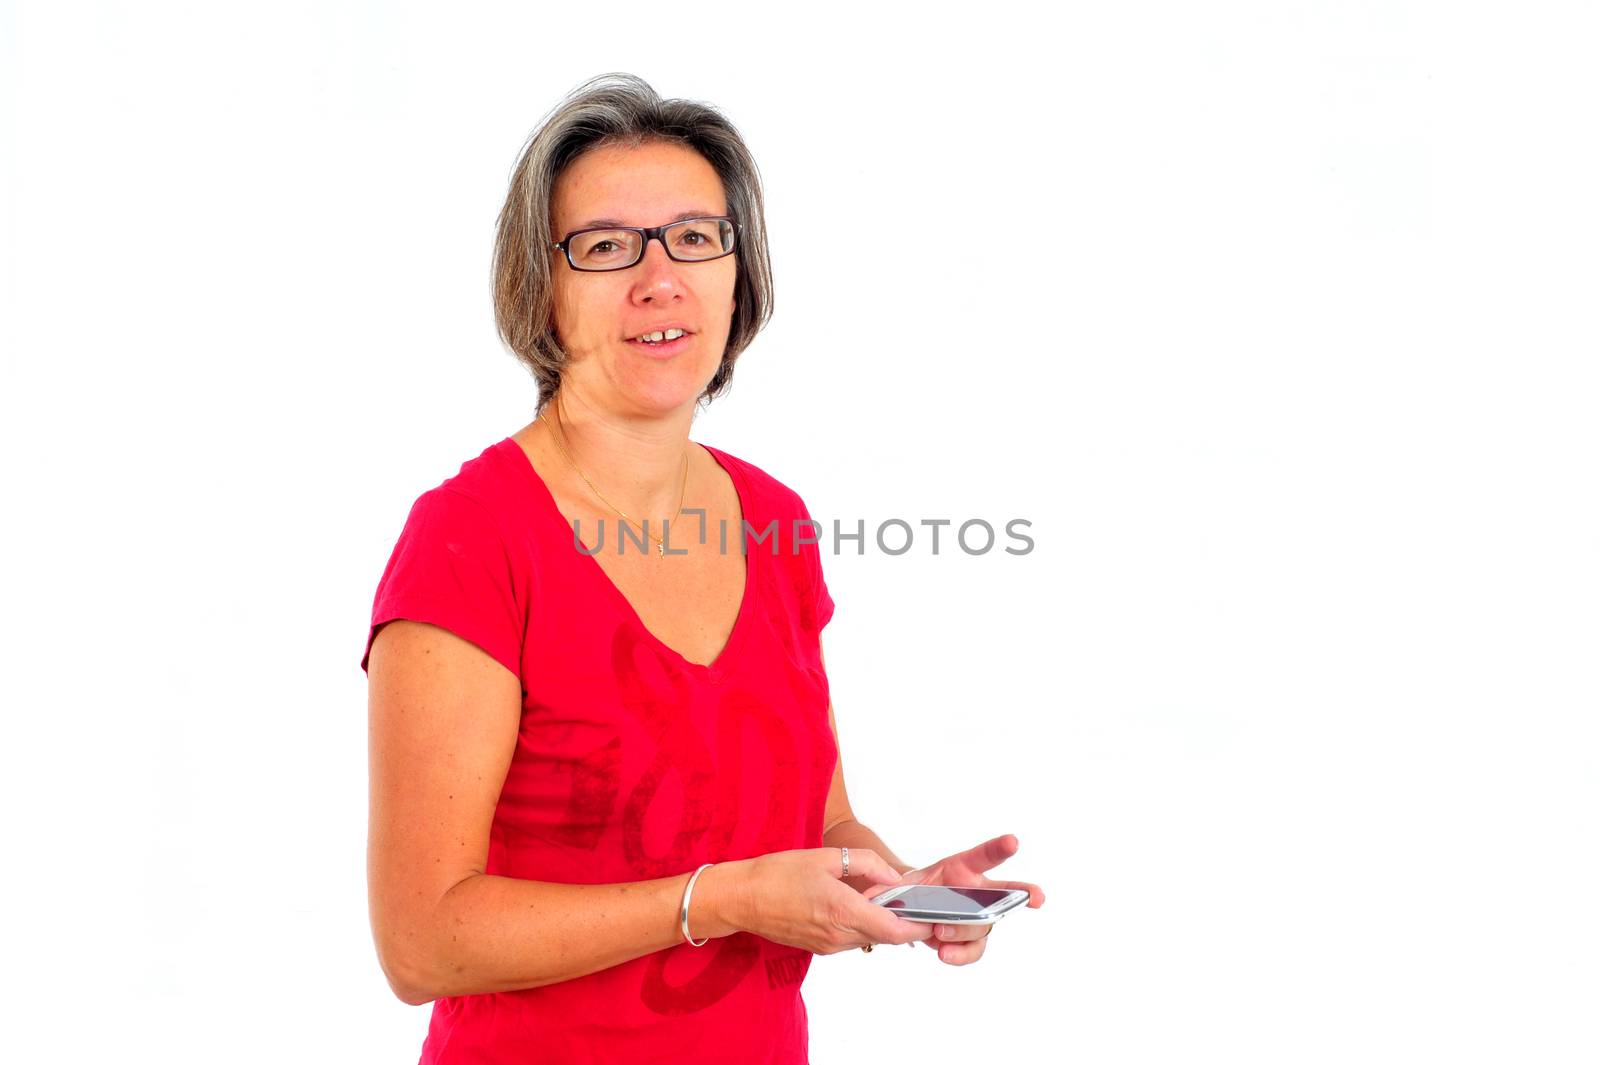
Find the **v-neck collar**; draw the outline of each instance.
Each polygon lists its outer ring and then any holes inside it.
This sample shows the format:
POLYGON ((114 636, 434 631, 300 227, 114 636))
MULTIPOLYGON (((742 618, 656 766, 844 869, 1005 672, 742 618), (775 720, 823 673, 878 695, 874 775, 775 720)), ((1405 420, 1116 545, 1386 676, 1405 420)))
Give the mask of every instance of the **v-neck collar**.
POLYGON ((744 548, 744 529, 751 523, 750 493, 741 473, 729 456, 714 447, 700 444, 729 475, 739 500, 740 522, 737 540, 745 560, 744 584, 739 609, 732 629, 723 647, 711 663, 694 663, 658 637, 643 621, 636 609, 594 557, 573 544, 573 528, 555 501, 553 494, 521 445, 514 437, 508 437, 500 443, 515 453, 507 455, 525 470, 544 509, 560 530, 562 538, 579 566, 590 569, 620 609, 656 648, 686 671, 718 683, 735 664, 739 645, 751 624, 758 584, 757 575, 759 552, 744 548))

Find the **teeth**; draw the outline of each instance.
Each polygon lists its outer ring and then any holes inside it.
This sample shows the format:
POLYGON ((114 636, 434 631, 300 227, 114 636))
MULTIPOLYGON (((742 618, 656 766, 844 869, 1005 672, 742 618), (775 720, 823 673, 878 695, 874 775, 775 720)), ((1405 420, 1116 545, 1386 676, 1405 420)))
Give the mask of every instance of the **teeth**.
POLYGON ((653 343, 668 340, 676 339, 685 335, 685 330, 673 328, 665 331, 657 331, 641 335, 635 339, 640 341, 653 343))

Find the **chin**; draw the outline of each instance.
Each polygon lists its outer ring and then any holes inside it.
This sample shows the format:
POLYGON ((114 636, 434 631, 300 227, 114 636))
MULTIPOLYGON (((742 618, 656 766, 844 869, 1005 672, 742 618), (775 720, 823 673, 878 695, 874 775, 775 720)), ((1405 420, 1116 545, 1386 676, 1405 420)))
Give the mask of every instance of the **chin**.
POLYGON ((628 389, 628 395, 638 409, 655 414, 666 415, 693 405, 704 389, 705 382, 660 381, 651 383, 636 382, 635 387, 628 389))
POLYGON ((636 406, 643 410, 664 415, 694 404, 716 372, 716 365, 708 368, 686 366, 681 369, 675 368, 669 373, 667 367, 652 367, 649 372, 629 374, 626 378, 626 393, 636 406))

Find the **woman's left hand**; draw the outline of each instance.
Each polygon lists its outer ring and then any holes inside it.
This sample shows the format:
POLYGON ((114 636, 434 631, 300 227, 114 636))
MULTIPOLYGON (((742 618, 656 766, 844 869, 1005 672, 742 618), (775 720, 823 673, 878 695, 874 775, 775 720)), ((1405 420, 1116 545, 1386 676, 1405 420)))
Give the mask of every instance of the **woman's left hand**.
MULTIPOLYGON (((1024 882, 993 880, 982 874, 1014 856, 1020 844, 1015 836, 1007 834, 919 869, 906 872, 900 883, 1027 890, 1029 894, 1028 908, 1039 908, 1045 901, 1044 892, 1036 885, 1024 882)), ((934 926, 933 935, 921 942, 937 950, 941 961, 953 965, 965 965, 977 961, 984 953, 987 936, 995 925, 939 924, 934 926)))

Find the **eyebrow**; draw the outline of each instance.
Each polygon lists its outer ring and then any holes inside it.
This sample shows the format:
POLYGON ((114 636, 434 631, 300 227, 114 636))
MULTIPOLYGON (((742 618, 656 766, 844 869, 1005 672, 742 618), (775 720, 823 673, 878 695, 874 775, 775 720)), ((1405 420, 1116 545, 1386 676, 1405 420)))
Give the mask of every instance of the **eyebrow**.
MULTIPOLYGON (((627 227, 627 223, 616 219, 602 218, 600 219, 592 219, 580 225, 578 229, 627 227)), ((670 219, 669 223, 704 217, 719 217, 715 212, 704 210, 691 210, 682 212, 670 219)))

